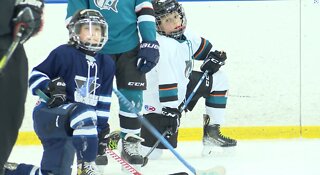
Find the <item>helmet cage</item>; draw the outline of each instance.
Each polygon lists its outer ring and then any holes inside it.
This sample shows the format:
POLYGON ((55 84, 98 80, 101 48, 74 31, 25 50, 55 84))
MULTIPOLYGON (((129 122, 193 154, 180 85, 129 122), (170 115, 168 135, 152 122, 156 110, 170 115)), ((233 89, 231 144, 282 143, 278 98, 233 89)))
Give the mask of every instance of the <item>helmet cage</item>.
POLYGON ((102 49, 103 45, 104 46, 108 39, 108 26, 101 14, 98 11, 94 10, 83 10, 77 13, 79 13, 80 14, 73 16, 68 26, 69 34, 69 43, 76 46, 77 48, 81 48, 85 50, 90 51, 96 52, 102 49), (99 42, 97 43, 86 42, 82 42, 80 39, 80 35, 81 27, 85 25, 88 25, 89 29, 89 31, 93 31, 93 26, 99 25, 101 28, 101 38, 99 42))
POLYGON ((187 21, 184 9, 181 4, 180 4, 175 0, 167 0, 163 1, 155 0, 154 2, 153 0, 153 5, 155 13, 156 22, 157 28, 157 32, 162 35, 170 37, 176 39, 181 39, 186 27, 187 23, 187 21), (173 12, 178 12, 179 15, 181 20, 181 28, 177 31, 169 33, 171 34, 166 34, 165 32, 160 30, 161 20, 161 18, 173 12))

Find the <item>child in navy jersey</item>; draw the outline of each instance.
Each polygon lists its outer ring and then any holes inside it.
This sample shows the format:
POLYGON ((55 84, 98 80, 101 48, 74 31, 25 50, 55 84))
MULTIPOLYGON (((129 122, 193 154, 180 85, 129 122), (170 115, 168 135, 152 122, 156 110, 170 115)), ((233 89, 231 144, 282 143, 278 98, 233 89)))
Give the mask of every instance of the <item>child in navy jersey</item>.
MULTIPOLYGON (((29 80, 29 87, 33 94, 41 97, 33 112, 34 128, 36 133, 41 141, 44 150, 41 162, 41 169, 33 170, 33 174, 38 174, 40 170, 42 174, 67 175, 71 174, 74 157, 76 154, 78 167, 78 175, 96 175, 100 174, 94 162, 97 155, 99 142, 104 141, 105 136, 109 131, 108 119, 110 114, 110 110, 113 79, 115 72, 115 64, 109 55, 96 53, 103 47, 107 40, 108 26, 103 16, 98 11, 89 9, 76 11, 67 27, 69 31, 69 43, 60 46, 53 50, 46 59, 32 70, 29 80)), ((21 170, 24 166, 19 166, 10 171, 20 171, 20 174, 29 173, 21 170)), ((8 169, 6 174, 11 174, 8 169)))

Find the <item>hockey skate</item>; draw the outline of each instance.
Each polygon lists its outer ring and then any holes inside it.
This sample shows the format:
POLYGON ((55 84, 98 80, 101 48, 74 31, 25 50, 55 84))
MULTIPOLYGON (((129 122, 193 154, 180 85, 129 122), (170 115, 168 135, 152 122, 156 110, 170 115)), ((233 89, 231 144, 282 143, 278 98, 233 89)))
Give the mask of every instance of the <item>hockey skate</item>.
POLYGON ((4 164, 4 170, 12 170, 10 171, 17 169, 18 165, 17 163, 7 162, 4 164))
POLYGON ((77 175, 101 175, 95 163, 96 162, 78 162, 77 169, 77 175))
POLYGON ((25 174, 38 174, 39 172, 39 167, 35 166, 31 164, 17 163, 10 162, 6 162, 3 168, 4 174, 8 175, 25 174))
POLYGON ((95 162, 100 172, 101 173, 103 174, 104 173, 104 169, 105 167, 108 163, 108 159, 107 154, 105 149, 107 148, 108 149, 113 150, 117 149, 117 146, 120 139, 120 131, 114 131, 110 133, 105 137, 105 143, 99 143, 103 145, 99 145, 99 149, 104 149, 102 150, 97 151, 103 154, 98 154, 96 159, 95 162))
POLYGON ((214 146, 223 147, 232 147, 237 145, 237 141, 236 140, 223 135, 222 134, 220 130, 220 126, 219 124, 209 125, 209 123, 210 119, 208 115, 205 114, 204 117, 203 136, 203 143, 204 149, 203 147, 202 155, 210 155, 212 151, 214 146))
POLYGON ((134 166, 135 168, 139 169, 144 162, 144 160, 143 156, 139 153, 140 147, 140 142, 144 141, 144 139, 134 134, 128 133, 122 140, 122 146, 121 153, 121 157, 130 164, 134 166))

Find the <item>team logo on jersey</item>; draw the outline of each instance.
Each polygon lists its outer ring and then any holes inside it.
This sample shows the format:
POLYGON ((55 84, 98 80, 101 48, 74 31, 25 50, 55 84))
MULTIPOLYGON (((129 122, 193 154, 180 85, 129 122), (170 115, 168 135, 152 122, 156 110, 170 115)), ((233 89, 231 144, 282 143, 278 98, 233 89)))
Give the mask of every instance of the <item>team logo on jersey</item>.
POLYGON ((95 5, 102 10, 102 9, 111 10, 117 13, 118 13, 117 6, 118 0, 94 0, 95 5))
POLYGON ((157 109, 155 107, 147 105, 145 105, 145 110, 146 110, 150 112, 153 112, 157 109))
POLYGON ((98 96, 95 95, 95 91, 100 87, 100 84, 96 83, 96 79, 97 81, 98 77, 91 77, 89 78, 77 75, 75 78, 76 88, 76 89, 74 92, 74 97, 76 102, 78 102, 94 106, 96 106, 96 105, 98 101, 98 96))

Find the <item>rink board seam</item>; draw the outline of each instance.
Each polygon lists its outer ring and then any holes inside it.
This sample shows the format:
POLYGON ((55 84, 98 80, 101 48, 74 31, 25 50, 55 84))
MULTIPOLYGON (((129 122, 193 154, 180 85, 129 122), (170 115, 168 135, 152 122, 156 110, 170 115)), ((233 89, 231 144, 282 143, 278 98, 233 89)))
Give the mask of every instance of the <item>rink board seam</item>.
MULTIPOLYGON (((222 133, 227 136, 240 140, 246 140, 267 139, 279 139, 302 138, 320 138, 320 126, 305 126, 301 127, 297 126, 250 126, 246 127, 222 127, 222 133)), ((203 132, 202 128, 179 128, 179 141, 201 141, 203 132)), ((35 132, 31 131, 20 131, 16 145, 40 145, 41 143, 37 136, 36 136, 35 132)))

